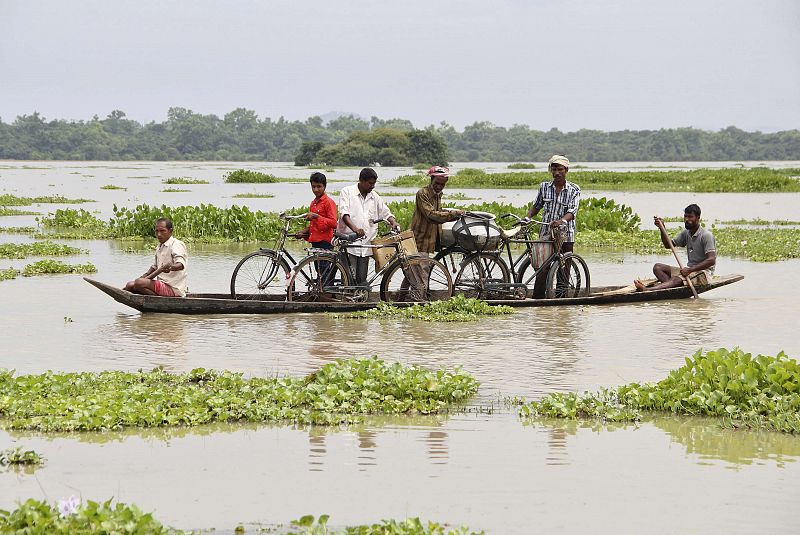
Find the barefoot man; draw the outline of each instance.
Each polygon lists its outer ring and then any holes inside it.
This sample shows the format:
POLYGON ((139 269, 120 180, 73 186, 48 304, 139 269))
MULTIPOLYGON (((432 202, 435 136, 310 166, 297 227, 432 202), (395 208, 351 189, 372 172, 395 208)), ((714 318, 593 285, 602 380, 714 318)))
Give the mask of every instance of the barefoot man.
POLYGON ((142 276, 126 284, 125 290, 135 293, 149 295, 156 295, 168 297, 185 297, 187 288, 187 277, 186 273, 187 251, 184 243, 173 237, 173 225, 170 219, 163 217, 156 220, 155 227, 155 234, 159 242, 155 254, 155 262, 142 276))
POLYGON ((703 286, 709 284, 714 271, 716 260, 715 240, 711 232, 700 226, 701 209, 697 204, 690 204, 684 210, 684 223, 685 229, 671 240, 663 226, 663 222, 658 216, 654 217, 654 224, 661 229, 661 239, 665 248, 669 249, 670 245, 687 248, 688 264, 682 268, 659 263, 655 264, 653 268, 653 273, 660 282, 652 287, 647 287, 639 280, 634 281, 637 291, 649 291, 683 286, 685 277, 689 277, 695 285, 703 286))

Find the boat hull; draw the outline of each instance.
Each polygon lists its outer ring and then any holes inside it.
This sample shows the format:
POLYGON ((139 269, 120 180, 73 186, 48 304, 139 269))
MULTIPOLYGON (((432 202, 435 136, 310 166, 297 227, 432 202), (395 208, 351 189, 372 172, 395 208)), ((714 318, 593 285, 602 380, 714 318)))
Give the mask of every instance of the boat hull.
MULTIPOLYGON (((212 314, 280 314, 326 312, 350 312, 371 309, 378 305, 377 301, 358 303, 326 302, 291 302, 283 300, 281 296, 260 297, 256 299, 232 299, 229 294, 188 294, 183 298, 175 298, 135 294, 89 278, 83 279, 120 303, 145 313, 212 314)), ((487 300, 489 304, 516 307, 571 306, 580 305, 595 305, 642 302, 689 298, 692 294, 688 286, 647 292, 619 292, 626 287, 620 286, 596 288, 589 296, 570 298, 548 299, 487 300)), ((710 285, 697 289, 699 294, 743 280, 743 275, 729 275, 722 277, 715 277, 710 285)))

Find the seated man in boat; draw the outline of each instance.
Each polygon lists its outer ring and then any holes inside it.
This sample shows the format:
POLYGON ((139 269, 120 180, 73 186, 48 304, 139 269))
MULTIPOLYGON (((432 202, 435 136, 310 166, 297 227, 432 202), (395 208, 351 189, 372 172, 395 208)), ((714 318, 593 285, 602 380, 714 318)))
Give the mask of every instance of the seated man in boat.
POLYGON ((142 276, 126 284, 125 289, 133 293, 171 297, 185 297, 187 290, 187 276, 186 272, 187 258, 187 250, 185 244, 173 236, 173 225, 170 219, 163 217, 156 220, 155 227, 155 234, 159 242, 155 254, 155 262, 142 276))
MULTIPOLYGON (((340 191, 339 206, 340 218, 337 229, 341 233, 355 232, 366 243, 377 237, 378 227, 374 221, 378 219, 386 220, 394 230, 399 230, 399 226, 391 212, 381 197, 374 190, 378 176, 373 168, 363 168, 359 175, 359 180, 357 184, 345 187, 340 191)), ((348 249, 348 258, 350 265, 355 267, 356 284, 362 284, 366 282, 368 274, 369 259, 372 254, 372 248, 352 247, 348 249)))
POLYGON ((701 208, 696 204, 690 204, 684 210, 684 229, 671 240, 663 225, 663 221, 658 216, 654 216, 654 223, 660 230, 662 242, 665 248, 670 249, 674 246, 687 248, 688 264, 682 268, 660 263, 656 263, 653 268, 653 272, 660 283, 647 287, 639 280, 634 281, 637 291, 649 291, 683 286, 685 277, 690 278, 694 285, 701 286, 708 285, 713 275, 716 262, 715 240, 712 233, 700 225, 701 208))
POLYGON ((449 178, 449 168, 434 165, 427 173, 431 181, 429 185, 422 188, 416 193, 416 203, 409 230, 413 232, 418 252, 423 256, 428 256, 439 248, 442 223, 456 220, 465 213, 460 210, 442 210, 441 201, 443 191, 449 178))

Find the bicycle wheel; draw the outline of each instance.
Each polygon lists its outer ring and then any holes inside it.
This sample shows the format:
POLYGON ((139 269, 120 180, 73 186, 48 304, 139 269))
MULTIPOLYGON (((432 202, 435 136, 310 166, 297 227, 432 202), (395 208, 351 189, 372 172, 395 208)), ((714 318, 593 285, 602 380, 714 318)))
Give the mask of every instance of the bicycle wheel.
POLYGON ((465 259, 454 281, 454 293, 477 299, 488 299, 490 293, 503 293, 498 288, 492 289, 492 285, 507 284, 511 282, 510 272, 505 262, 497 254, 483 253, 476 253, 465 259))
POLYGON ((402 261, 397 261, 391 266, 381 280, 380 294, 381 300, 388 302, 422 302, 444 300, 450 298, 453 293, 452 277, 441 262, 426 257, 409 257, 404 268, 402 261))
POLYGON ((347 300, 346 287, 350 286, 350 275, 343 263, 333 254, 320 254, 307 257, 296 265, 287 289, 287 301, 324 302, 343 301, 347 300))
POLYGON ((545 294, 546 298, 567 298, 588 296, 590 291, 590 276, 586 262, 578 255, 571 253, 567 253, 551 262, 547 277, 545 294))
POLYGON ((285 284, 290 269, 284 257, 279 260, 276 251, 263 249, 247 255, 240 261, 232 273, 230 285, 232 299, 258 299, 265 296, 276 295, 282 295, 286 293, 285 284))
POLYGON ((449 247, 440 251, 434 256, 434 260, 441 262, 451 275, 452 278, 455 278, 463 262, 471 253, 457 247, 449 247))

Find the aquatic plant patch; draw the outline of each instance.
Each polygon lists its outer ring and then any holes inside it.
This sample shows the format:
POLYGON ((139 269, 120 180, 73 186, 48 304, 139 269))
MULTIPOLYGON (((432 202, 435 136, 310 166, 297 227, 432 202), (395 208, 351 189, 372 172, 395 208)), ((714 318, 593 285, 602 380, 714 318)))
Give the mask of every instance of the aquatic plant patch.
POLYGON ((11 280, 15 279, 19 274, 20 276, 20 271, 16 269, 12 268, 8 268, 4 269, 0 269, 0 281, 11 280))
POLYGON ((242 193, 233 195, 233 198, 274 198, 276 195, 265 193, 242 193))
POLYGON ((186 185, 193 184, 209 184, 209 181, 204 180, 200 179, 195 179, 188 177, 171 177, 163 181, 164 184, 182 184, 186 185))
MULTIPOLYGON (((608 191, 681 191, 706 192, 800 192, 800 181, 792 177, 787 169, 754 168, 750 169, 712 169, 616 172, 612 171, 570 171, 567 179, 585 189, 608 191)), ((481 169, 466 168, 451 176, 448 182, 448 188, 495 188, 536 189, 540 183, 551 179, 547 172, 521 172, 487 173, 481 169)), ((425 186, 428 178, 420 175, 405 175, 393 180, 392 186, 425 186)))
POLYGON ((96 273, 97 269, 92 263, 78 264, 73 265, 54 260, 42 260, 25 266, 22 271, 22 275, 26 277, 48 274, 81 274, 96 273))
POLYGON ((24 227, 0 227, 0 233, 28 234, 37 232, 37 228, 28 226, 24 227))
POLYGON ((105 185, 100 187, 100 189, 105 190, 127 190, 127 188, 110 184, 109 185, 105 185))
POLYGON ((425 522, 417 518, 410 518, 403 520, 384 520, 379 523, 347 527, 341 530, 335 530, 327 525, 330 517, 322 514, 317 520, 313 515, 307 515, 297 520, 292 521, 293 533, 298 533, 304 535, 481 535, 485 532, 473 532, 467 526, 451 527, 432 521, 425 522))
POLYGON ((82 198, 74 199, 67 198, 61 195, 49 196, 27 197, 23 197, 7 194, 2 194, 0 197, 0 206, 28 206, 37 203, 68 204, 78 204, 96 201, 82 198))
POLYGON ((25 450, 20 447, 0 451, 0 466, 19 465, 40 465, 44 463, 45 458, 34 450, 25 450))
POLYGON ((576 419, 581 418, 594 418, 611 421, 639 420, 644 412, 653 411, 687 415, 720 416, 728 426, 760 428, 790 433, 800 433, 800 365, 782 352, 775 356, 753 355, 738 348, 730 350, 722 348, 704 353, 699 351, 685 361, 685 365, 673 371, 663 380, 657 383, 632 383, 612 389, 604 389, 594 393, 552 393, 539 400, 522 405, 519 411, 522 418, 550 417, 576 419))
MULTIPOLYGON (((784 220, 766 220, 758 218, 749 220, 743 219, 720 221, 718 223, 729 225, 741 225, 764 226, 789 226, 800 225, 800 221, 784 220)), ((681 223, 684 218, 680 218, 681 223)))
POLYGON ((516 163, 512 163, 508 165, 507 166, 508 169, 535 169, 536 165, 532 163, 518 162, 516 163))
POLYGON ((0 206, 0 216, 8 216, 31 215, 39 215, 42 213, 33 211, 22 210, 11 208, 7 208, 3 206, 0 206))
POLYGON ((475 321, 484 316, 496 316, 514 314, 514 308, 507 306, 491 306, 484 301, 457 295, 447 300, 413 305, 406 307, 396 307, 384 302, 379 303, 376 308, 367 310, 332 315, 338 318, 355 318, 359 319, 372 318, 392 318, 410 320, 419 320, 431 322, 462 322, 475 321))
POLYGON ((166 188, 162 190, 161 191, 161 192, 172 193, 178 193, 188 192, 192 191, 187 189, 171 188, 166 188))
POLYGON ((280 182, 280 179, 271 174, 267 174, 256 171, 241 169, 232 171, 224 175, 224 182, 229 183, 275 183, 280 182))
POLYGON ((388 363, 376 358, 338 360, 303 378, 245 378, 238 373, 200 369, 181 374, 170 374, 159 368, 149 372, 53 373, 15 376, 12 371, 0 371, 0 426, 13 429, 26 429, 42 431, 92 431, 139 427, 192 426, 221 421, 278 422, 327 425, 358 421, 361 416, 369 414, 433 414, 465 402, 477 392, 478 382, 463 371, 428 370, 415 366, 388 363))
POLYGON ((89 500, 84 502, 73 496, 53 504, 33 499, 29 499, 11 511, 0 510, 0 533, 18 533, 63 535, 82 534, 137 534, 160 535, 188 533, 165 527, 153 517, 151 513, 143 513, 137 506, 120 503, 112 504, 112 499, 102 503, 89 500))
POLYGON ((49 241, 41 241, 32 243, 0 243, 0 258, 6 258, 23 259, 30 256, 61 256, 74 255, 89 252, 74 247, 49 241))

